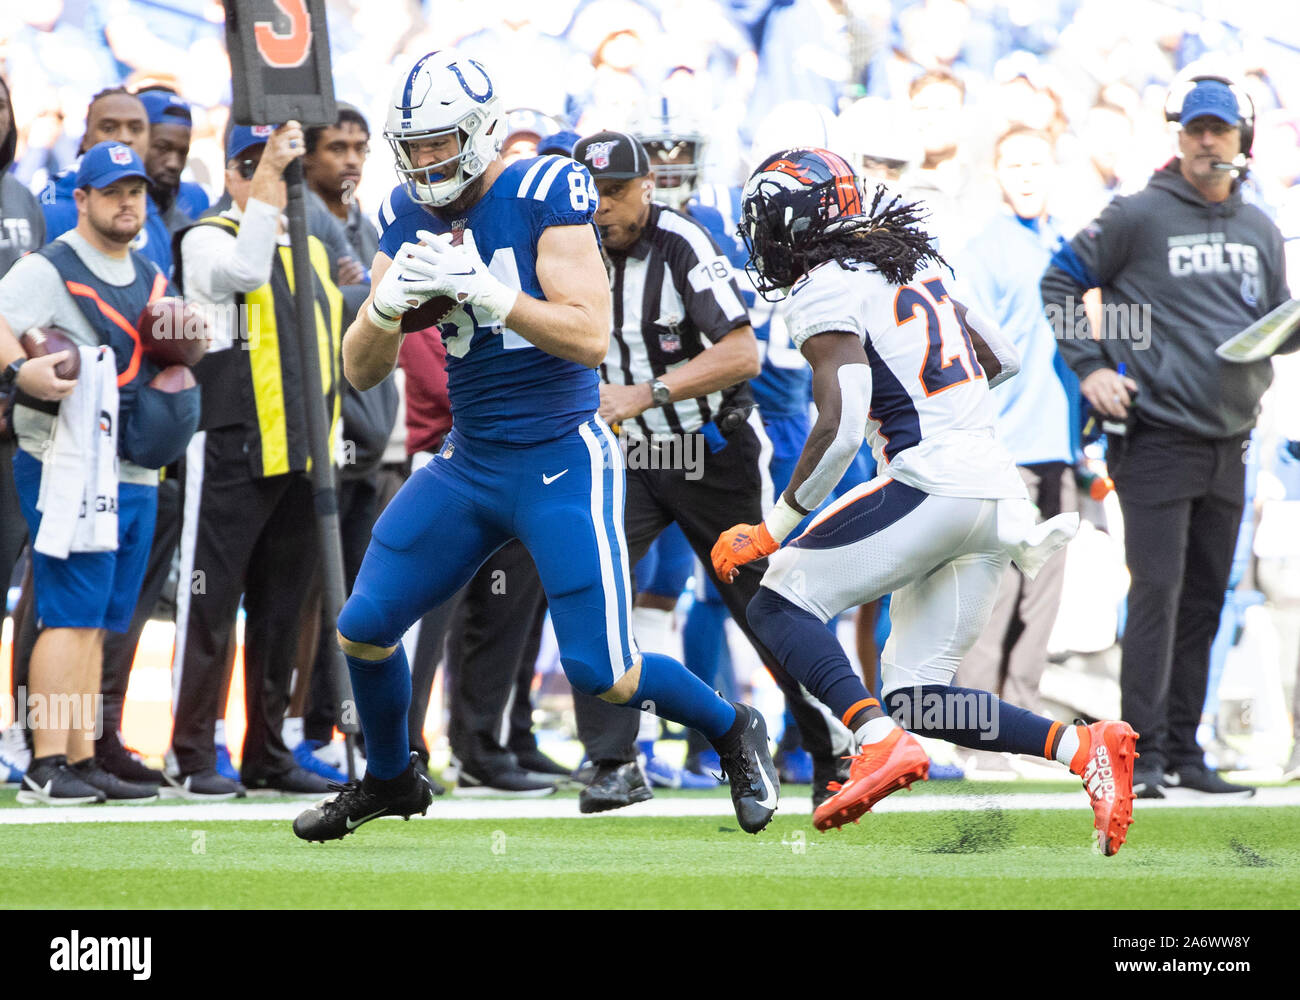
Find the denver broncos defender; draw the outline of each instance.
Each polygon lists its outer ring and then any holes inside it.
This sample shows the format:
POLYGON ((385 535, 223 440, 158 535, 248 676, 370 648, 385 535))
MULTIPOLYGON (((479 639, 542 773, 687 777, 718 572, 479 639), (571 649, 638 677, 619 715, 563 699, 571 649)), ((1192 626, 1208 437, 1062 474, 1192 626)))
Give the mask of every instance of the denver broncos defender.
POLYGON ((741 227, 763 294, 788 289, 790 339, 811 364, 817 417, 788 486, 761 525, 737 525, 720 536, 711 556, 722 580, 747 561, 772 555, 761 589, 747 609, 754 630, 801 683, 839 714, 860 745, 847 781, 813 813, 815 825, 823 831, 857 819, 890 792, 929 776, 927 754, 907 729, 969 747, 1033 754, 1060 761, 1082 777, 1094 808, 1098 845, 1109 856, 1123 844, 1131 818, 1135 733, 1122 721, 1065 727, 979 691, 950 687, 958 663, 986 624, 1008 559, 1030 576, 1077 530, 1077 514, 1062 514, 1038 526, 1011 457, 996 439, 988 387, 1016 374, 1019 359, 994 326, 951 298, 940 266, 945 264, 921 227, 917 208, 879 189, 865 212, 861 182, 842 158, 822 149, 792 149, 768 157, 747 181, 741 227), (844 610, 892 592, 893 629, 882 656, 882 693, 890 714, 866 690, 824 622, 844 610), (847 493, 783 549, 781 543, 838 481, 868 432, 880 474, 847 493))
POLYGON ((402 317, 434 297, 449 296, 458 304, 439 328, 446 345, 454 425, 438 457, 410 477, 377 522, 353 592, 338 618, 339 641, 346 655, 369 758, 365 778, 297 817, 294 833, 307 840, 337 839, 377 816, 423 813, 432 798, 426 782, 408 758, 407 721, 411 679, 400 637, 424 612, 453 595, 494 551, 517 536, 531 553, 545 589, 566 675, 575 688, 618 704, 631 704, 701 730, 718 749, 742 829, 757 833, 777 807, 778 784, 762 717, 750 707, 728 703, 668 656, 639 652, 630 633, 631 597, 623 519, 625 473, 617 440, 599 416, 597 365, 606 355, 611 324, 608 285, 592 222, 598 194, 585 167, 559 155, 502 161, 503 120, 491 78, 481 64, 449 49, 423 56, 395 87, 385 129, 402 178, 381 209, 383 235, 372 268, 372 297, 343 338, 344 374, 361 390, 376 384, 393 369, 403 334, 402 317))

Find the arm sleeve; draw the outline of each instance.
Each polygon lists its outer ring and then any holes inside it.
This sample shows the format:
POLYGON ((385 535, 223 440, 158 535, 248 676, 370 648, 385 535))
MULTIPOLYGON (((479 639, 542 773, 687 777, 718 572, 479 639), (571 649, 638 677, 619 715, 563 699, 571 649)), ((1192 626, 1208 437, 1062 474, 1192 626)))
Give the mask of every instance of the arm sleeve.
POLYGON ((237 236, 231 240, 229 233, 212 226, 199 226, 186 233, 181 243, 185 260, 184 273, 187 287, 194 285, 215 301, 233 294, 252 291, 270 280, 280 213, 274 207, 251 198, 247 203, 237 236))
POLYGON ((835 437, 814 469, 796 491, 795 500, 804 510, 812 511, 822 504, 842 478, 862 445, 868 414, 867 402, 870 398, 872 382, 870 367, 865 364, 848 364, 840 367, 837 372, 841 401, 840 418, 835 437))

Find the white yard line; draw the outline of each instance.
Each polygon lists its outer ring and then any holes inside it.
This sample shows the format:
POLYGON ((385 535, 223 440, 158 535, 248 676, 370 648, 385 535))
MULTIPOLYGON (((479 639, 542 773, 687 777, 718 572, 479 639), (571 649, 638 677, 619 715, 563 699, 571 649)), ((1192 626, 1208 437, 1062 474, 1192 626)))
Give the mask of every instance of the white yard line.
MULTIPOLYGON (((144 806, 23 807, 0 809, 0 826, 57 823, 145 822, 183 822, 196 823, 235 820, 293 820, 311 801, 242 802, 161 804, 144 806)), ((450 797, 435 799, 425 820, 520 820, 562 818, 566 819, 612 817, 732 817, 730 800, 722 797, 656 799, 616 811, 585 817, 578 812, 578 801, 572 797, 524 800, 450 797)), ((880 813, 1046 809, 1050 810, 1087 810, 1087 803, 1082 790, 1069 792, 984 795, 954 794, 914 796, 893 795, 873 810, 880 813)), ((1138 800, 1135 811, 1189 807, 1267 807, 1300 805, 1300 787, 1262 788, 1250 799, 1225 801, 1221 796, 1157 801, 1138 800)), ((811 812, 810 799, 804 794, 782 800, 780 814, 807 815, 811 812)))

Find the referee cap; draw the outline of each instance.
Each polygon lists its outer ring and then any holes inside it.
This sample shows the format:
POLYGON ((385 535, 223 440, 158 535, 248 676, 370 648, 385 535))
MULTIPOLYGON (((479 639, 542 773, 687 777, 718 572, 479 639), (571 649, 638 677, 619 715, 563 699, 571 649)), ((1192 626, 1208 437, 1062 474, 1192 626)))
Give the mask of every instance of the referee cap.
POLYGON ((641 143, 634 137, 625 132, 603 131, 579 140, 573 148, 573 158, 584 165, 596 179, 624 179, 637 178, 649 175, 651 171, 649 156, 641 143))

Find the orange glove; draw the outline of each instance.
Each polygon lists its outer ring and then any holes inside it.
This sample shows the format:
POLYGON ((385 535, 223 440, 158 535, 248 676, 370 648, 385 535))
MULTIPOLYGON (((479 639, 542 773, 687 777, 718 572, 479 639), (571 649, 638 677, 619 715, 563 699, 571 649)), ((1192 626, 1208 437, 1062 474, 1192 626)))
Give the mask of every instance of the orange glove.
POLYGON ((711 552, 711 561, 720 580, 729 583, 734 581, 738 571, 738 567, 775 552, 780 547, 764 523, 754 524, 737 524, 720 535, 711 552))

